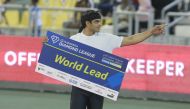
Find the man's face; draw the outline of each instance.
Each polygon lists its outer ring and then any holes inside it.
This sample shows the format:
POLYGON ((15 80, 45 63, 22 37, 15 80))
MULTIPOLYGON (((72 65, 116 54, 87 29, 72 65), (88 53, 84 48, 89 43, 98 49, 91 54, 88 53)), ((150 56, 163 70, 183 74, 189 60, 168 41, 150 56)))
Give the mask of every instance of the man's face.
POLYGON ((100 19, 95 19, 90 22, 89 23, 88 27, 91 31, 95 32, 99 32, 102 25, 102 20, 100 19))

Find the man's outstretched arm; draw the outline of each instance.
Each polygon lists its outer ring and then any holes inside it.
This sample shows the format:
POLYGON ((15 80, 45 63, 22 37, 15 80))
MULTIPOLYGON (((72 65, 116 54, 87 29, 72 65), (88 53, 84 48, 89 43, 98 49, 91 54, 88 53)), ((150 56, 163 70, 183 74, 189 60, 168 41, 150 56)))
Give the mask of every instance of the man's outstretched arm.
POLYGON ((141 33, 139 33, 129 36, 124 37, 122 42, 121 46, 124 46, 136 44, 141 42, 153 35, 158 35, 163 33, 164 31, 165 25, 156 25, 155 27, 151 28, 151 29, 141 33))

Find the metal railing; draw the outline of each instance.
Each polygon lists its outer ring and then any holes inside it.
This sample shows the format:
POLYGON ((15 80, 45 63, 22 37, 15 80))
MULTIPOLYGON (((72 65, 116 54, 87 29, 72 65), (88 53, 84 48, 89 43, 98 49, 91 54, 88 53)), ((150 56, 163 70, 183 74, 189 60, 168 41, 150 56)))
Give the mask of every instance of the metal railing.
MULTIPOLYGON (((174 0, 173 2, 169 4, 162 8, 164 9, 161 10, 161 14, 160 19, 156 19, 155 22, 156 23, 165 23, 165 21, 166 13, 172 8, 179 5, 180 4, 181 4, 185 1, 183 0, 174 0)), ((187 7, 186 6, 186 8, 187 8, 187 7)))
MULTIPOLYGON (((113 19, 112 17, 113 25, 114 29, 113 30, 115 35, 132 35, 134 31, 135 33, 139 32, 140 25, 138 24, 141 22, 139 18, 139 16, 144 16, 148 17, 148 22, 147 20, 148 26, 148 28, 151 28, 154 24, 155 21, 153 17, 154 16, 153 14, 142 12, 144 13, 125 11, 127 12, 115 12, 114 10, 113 19), (122 33, 118 31, 119 14, 120 15, 127 15, 128 17, 128 32, 126 33, 122 33)), ((169 29, 176 24, 177 24, 182 21, 189 16, 190 16, 188 12, 168 12, 170 13, 166 14, 166 18, 164 20, 168 26, 166 29, 166 36, 170 36, 169 29), (176 17, 176 18, 173 22, 169 22, 169 18, 171 17, 176 17)), ((6 35, 6 31, 10 33, 12 34, 10 35, 17 35, 31 36, 31 29, 30 25, 27 25, 27 27, 21 28, 19 26, 17 27, 13 27, 9 26, 5 27, 0 27, 0 28, 6 35)), ((59 11, 76 12, 83 12, 92 8, 65 8, 47 7, 39 7, 41 10, 46 11, 50 11, 57 12, 59 9, 59 11)), ((50 27, 51 28, 47 28, 43 29, 42 34, 42 36, 45 36, 47 30, 51 30, 60 34, 65 35, 65 31, 68 32, 73 33, 70 35, 77 33, 78 31, 78 29, 73 29, 65 28, 61 27, 58 31, 56 27, 56 29, 53 29, 50 27)), ((24 9, 27 11, 29 11, 30 7, 29 6, 15 5, 0 5, 0 8, 3 7, 9 10, 14 9, 24 9)), ((151 39, 152 42, 154 42, 153 40, 157 41, 159 39, 151 39)), ((189 44, 190 42, 187 42, 189 43, 184 42, 184 44, 189 44)), ((181 41, 180 44, 183 44, 183 41, 181 41)), ((161 39, 159 43, 162 43, 161 39)), ((185 38, 185 41, 186 41, 187 38, 185 38)), ((98 9, 93 9, 96 10, 98 9)), ((172 43, 174 42, 173 40, 172 43)), ((164 38, 166 38, 165 36, 164 38)), ((174 36, 173 38, 175 38, 174 36)), ((177 38, 176 40, 178 40, 177 38)), ((29 22, 29 19, 28 20, 29 22)))
POLYGON ((182 0, 174 0, 174 1, 163 8, 161 12, 161 19, 164 19, 167 11, 172 8, 178 5, 184 1, 182 0))
MULTIPOLYGON (((190 17, 190 12, 169 12, 166 16, 166 17, 165 21, 168 26, 167 26, 165 35, 167 36, 171 36, 169 31, 171 28, 177 24, 178 24, 182 21, 188 17, 190 17), (170 21, 170 17, 174 17, 175 18, 171 23, 170 21)), ((188 25, 190 25, 190 22, 185 23, 188 25)))
POLYGON ((153 13, 145 12, 138 12, 128 11, 118 12, 114 11, 113 18, 114 34, 121 35, 132 35, 133 33, 133 29, 135 29, 135 33, 138 33, 140 28, 140 24, 141 20, 140 21, 139 16, 143 16, 147 17, 147 21, 146 21, 148 24, 148 28, 149 28, 153 27, 154 23, 154 15, 153 13), (118 29, 119 17, 121 15, 126 15, 128 18, 128 33, 120 33, 118 29))

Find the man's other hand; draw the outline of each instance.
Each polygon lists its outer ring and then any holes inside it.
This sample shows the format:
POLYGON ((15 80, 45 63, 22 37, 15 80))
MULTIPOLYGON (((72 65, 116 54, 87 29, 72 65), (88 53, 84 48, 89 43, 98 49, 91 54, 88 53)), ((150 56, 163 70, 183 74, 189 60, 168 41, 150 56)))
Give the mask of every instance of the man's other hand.
POLYGON ((46 37, 45 36, 42 40, 43 44, 44 43, 48 42, 48 38, 46 37))
POLYGON ((154 26, 151 30, 151 34, 154 35, 158 35, 163 34, 165 30, 165 26, 167 25, 163 24, 162 25, 158 25, 154 26))

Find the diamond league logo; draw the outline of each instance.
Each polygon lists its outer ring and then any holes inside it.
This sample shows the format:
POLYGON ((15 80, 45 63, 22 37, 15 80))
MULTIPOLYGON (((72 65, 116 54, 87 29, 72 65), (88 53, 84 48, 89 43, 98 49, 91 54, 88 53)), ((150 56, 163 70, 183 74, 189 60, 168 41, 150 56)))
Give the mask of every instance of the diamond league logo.
POLYGON ((51 38, 52 42, 55 43, 56 43, 60 40, 59 37, 58 37, 54 35, 52 35, 51 38))

